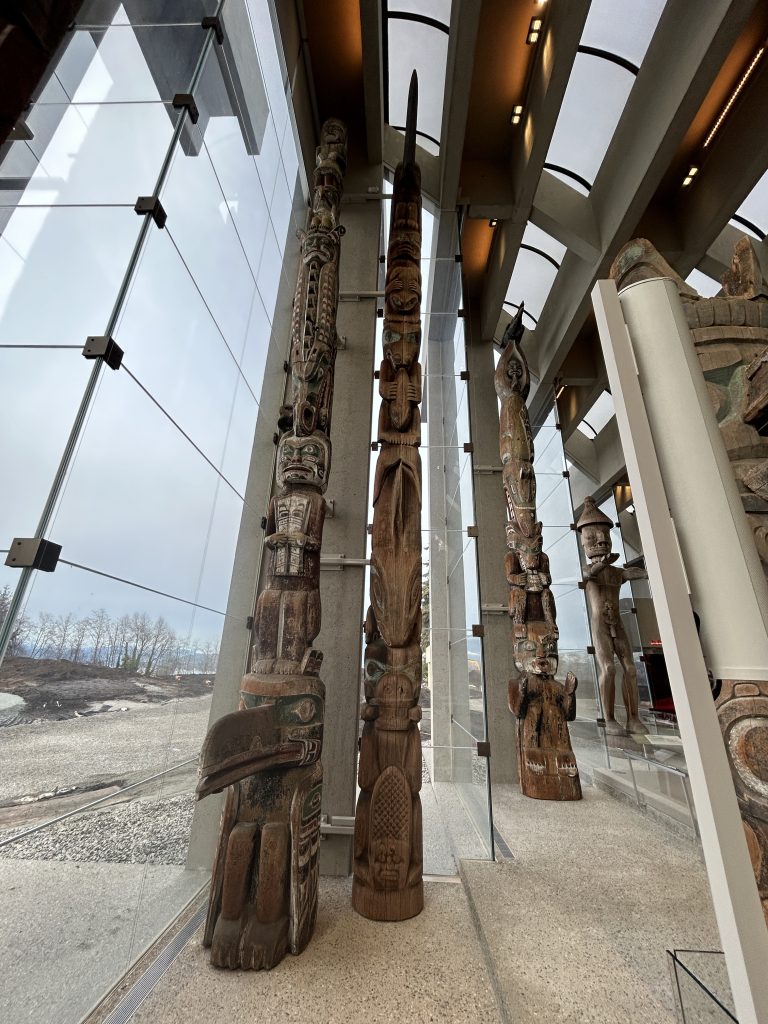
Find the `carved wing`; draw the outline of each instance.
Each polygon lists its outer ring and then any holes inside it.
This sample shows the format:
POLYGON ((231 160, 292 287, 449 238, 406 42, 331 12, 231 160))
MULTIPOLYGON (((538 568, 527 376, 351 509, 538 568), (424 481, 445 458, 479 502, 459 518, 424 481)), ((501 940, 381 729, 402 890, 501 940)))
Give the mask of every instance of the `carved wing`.
POLYGON ((299 954, 307 945, 312 935, 317 916, 322 775, 322 766, 319 762, 312 773, 296 790, 291 804, 291 879, 290 894, 291 906, 290 945, 293 954, 299 954))

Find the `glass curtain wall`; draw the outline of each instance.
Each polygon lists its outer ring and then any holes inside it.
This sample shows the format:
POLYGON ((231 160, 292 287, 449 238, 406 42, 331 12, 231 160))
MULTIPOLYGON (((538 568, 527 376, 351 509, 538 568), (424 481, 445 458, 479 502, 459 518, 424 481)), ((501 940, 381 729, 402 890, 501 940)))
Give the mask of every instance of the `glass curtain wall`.
POLYGON ((427 663, 431 705, 431 744, 426 759, 434 793, 457 856, 493 856, 490 786, 487 760, 481 746, 487 742, 485 688, 474 501, 474 466, 470 428, 471 379, 467 369, 464 312, 462 308, 461 265, 453 255, 435 259, 428 316, 425 320, 426 351, 425 416, 429 486, 429 645, 427 663))
MULTIPOLYGON (((7 648, 0 673, 1 736, 0 849, 7 892, 2 1020, 46 1021, 78 1021, 205 883, 205 875, 184 870, 199 747, 205 734, 238 532, 242 518, 265 362, 278 290, 295 282, 283 262, 305 213, 292 125, 266 0, 170 4, 88 2, 24 121, 32 138, 3 148, 0 175, 0 369, 5 394, 0 413, 0 544, 7 552, 14 537, 44 536, 62 547, 53 573, 0 566, 0 612, 7 648), (88 336, 110 336, 124 353, 118 369, 82 357, 88 336), (253 52, 252 67, 235 64, 227 29, 246 25, 237 53, 253 52), (167 221, 133 211, 139 196, 157 197, 167 221), (224 41, 199 21, 220 12, 224 41), (194 107, 178 107, 184 93, 194 97, 194 107)), ((272 473, 273 449, 254 455, 272 473)))

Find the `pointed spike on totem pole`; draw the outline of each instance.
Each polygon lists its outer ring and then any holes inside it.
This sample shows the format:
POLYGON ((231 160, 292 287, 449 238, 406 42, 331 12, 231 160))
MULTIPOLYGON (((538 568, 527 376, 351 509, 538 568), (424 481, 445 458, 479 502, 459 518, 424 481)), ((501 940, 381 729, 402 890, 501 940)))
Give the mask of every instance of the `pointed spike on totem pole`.
POLYGON ((519 344, 522 338, 524 331, 523 319, 524 307, 524 301, 521 301, 516 314, 512 321, 507 325, 500 346, 502 351, 506 348, 510 341, 514 341, 519 344))
POLYGON ((409 89, 403 162, 404 167, 415 164, 415 155, 418 97, 418 77, 415 68, 412 73, 409 89))

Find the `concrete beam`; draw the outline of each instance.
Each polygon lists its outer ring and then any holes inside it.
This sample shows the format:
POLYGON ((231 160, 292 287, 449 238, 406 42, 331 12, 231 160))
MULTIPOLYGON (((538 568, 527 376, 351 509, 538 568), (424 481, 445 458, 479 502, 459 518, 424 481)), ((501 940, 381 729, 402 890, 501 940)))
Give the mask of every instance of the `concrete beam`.
POLYGON ((458 193, 475 55, 475 50, 482 4, 480 0, 454 0, 452 7, 446 73, 446 82, 441 131, 441 156, 439 201, 442 209, 455 208, 458 193))
POLYGON ((549 11, 547 29, 538 49, 527 92, 525 120, 510 161, 510 175, 515 191, 515 206, 511 216, 498 226, 489 257, 483 291, 481 311, 481 331, 483 337, 491 337, 495 329, 546 157, 589 8, 589 0, 572 0, 566 5, 553 5, 549 11))
POLYGON ((597 277, 606 277, 612 261, 621 246, 633 236, 640 221, 720 69, 748 19, 756 0, 712 0, 705 7, 693 0, 669 0, 664 11, 589 197, 601 241, 601 255, 595 260, 583 260, 570 251, 563 260, 557 283, 557 301, 547 303, 537 329, 542 375, 538 390, 529 399, 533 414, 542 400, 542 384, 550 383, 591 310, 589 293, 597 277))
POLYGON ((375 164, 383 162, 383 139, 384 117, 382 17, 381 0, 360 0, 360 18, 364 59, 363 64, 363 81, 367 156, 370 163, 375 164))

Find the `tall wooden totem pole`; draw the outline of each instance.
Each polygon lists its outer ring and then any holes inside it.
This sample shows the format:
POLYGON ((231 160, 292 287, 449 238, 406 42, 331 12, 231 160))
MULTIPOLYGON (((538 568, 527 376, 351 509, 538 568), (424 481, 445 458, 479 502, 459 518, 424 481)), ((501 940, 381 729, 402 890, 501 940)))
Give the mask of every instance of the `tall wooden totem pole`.
POLYGON ((566 722, 575 719, 577 679, 569 671, 563 684, 554 678, 558 665, 558 635, 555 600, 550 589, 551 580, 548 557, 542 550, 542 523, 536 521, 536 479, 533 466, 534 446, 526 402, 530 385, 528 364, 519 346, 523 331, 523 304, 501 341, 503 350, 495 375, 495 388, 500 401, 500 452, 508 518, 506 524, 508 554, 504 562, 509 590, 509 614, 513 624, 514 661, 520 677, 509 680, 509 707, 517 719, 517 750, 521 790, 529 797, 554 800, 581 799, 580 781, 566 722))
POLYGON ((242 680, 239 710, 218 720, 209 731, 201 751, 198 799, 228 787, 213 875, 204 943, 211 948, 211 962, 225 968, 270 969, 289 951, 298 955, 309 942, 316 918, 322 772, 321 755, 325 688, 318 675, 323 654, 311 646, 320 629, 319 573, 326 490, 331 460, 330 433, 334 366, 337 346, 336 323, 340 237, 339 213, 346 159, 346 129, 340 121, 330 120, 323 125, 313 182, 313 198, 308 230, 301 235, 301 254, 291 330, 291 402, 281 410, 276 476, 278 490, 269 505, 265 542, 269 555, 266 583, 257 600, 251 670, 242 680))
POLYGON ((363 728, 359 762, 360 793, 355 820, 353 906, 363 916, 378 920, 405 920, 423 909, 421 787, 420 709, 418 703, 421 684, 421 485, 420 432, 421 368, 418 361, 421 339, 421 174, 415 159, 417 80, 415 71, 411 79, 404 155, 395 172, 386 276, 383 345, 379 391, 381 399, 378 433, 380 448, 375 474, 370 593, 371 603, 365 625, 365 703, 362 709, 363 728))

